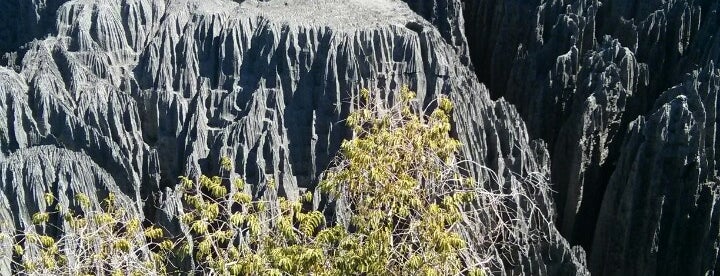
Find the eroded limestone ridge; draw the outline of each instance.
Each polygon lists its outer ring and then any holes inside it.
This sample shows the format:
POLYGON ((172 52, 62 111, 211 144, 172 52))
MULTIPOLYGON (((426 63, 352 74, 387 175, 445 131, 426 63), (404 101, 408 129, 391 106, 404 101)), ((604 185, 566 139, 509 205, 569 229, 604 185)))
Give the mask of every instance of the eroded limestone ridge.
MULTIPOLYGON (((277 196, 296 198, 306 189, 312 189, 348 132, 343 120, 350 110, 350 101, 364 87, 391 101, 403 83, 417 91, 417 100, 427 107, 441 94, 449 95, 456 103, 454 119, 464 155, 478 164, 471 169, 476 178, 490 187, 527 196, 508 199, 518 212, 507 220, 512 223, 534 216, 522 211, 538 205, 545 216, 553 218, 551 193, 547 188, 523 186, 522 178, 547 179, 549 158, 543 142, 531 140, 517 111, 506 101, 493 101, 470 67, 459 2, 342 1, 338 0, 288 1, 223 1, 80 0, 76 1, 5 2, 1 21, 9 27, 4 30, 0 93, 0 140, 3 199, 0 214, 8 229, 24 229, 41 202, 37 197, 49 189, 61 193, 86 193, 99 199, 103 194, 85 191, 91 186, 100 191, 114 191, 124 202, 132 202, 143 216, 176 232, 181 231, 170 217, 177 211, 177 202, 171 196, 179 175, 197 176, 200 172, 216 174, 221 155, 231 157, 237 174, 245 178, 254 197, 271 199, 277 196), (264 186, 270 178, 276 180, 278 194, 270 194, 264 186), (27 30, 8 22, 28 25, 27 30)), ((493 269, 513 274, 528 273, 552 274, 556 270, 585 271, 584 254, 580 248, 571 249, 550 221, 517 226, 519 232, 540 232, 544 238, 518 241, 518 247, 502 254, 515 257, 502 259, 499 255, 493 269)), ((0 271, 10 273, 9 258, 1 258, 0 271)), ((59 203, 67 207, 78 205, 70 198, 59 203)), ((472 236, 473 225, 464 232, 472 236)))
MULTIPOLYGON (((463 145, 463 156, 477 164, 469 168, 475 177, 493 188, 521 195, 507 200, 518 208, 511 222, 530 218, 529 206, 540 206, 547 221, 515 225, 521 233, 542 233, 542 239, 521 242, 512 259, 497 258, 496 274, 568 275, 585 274, 589 271, 601 275, 653 275, 702 274, 715 271, 719 228, 717 176, 717 94, 720 89, 720 10, 718 1, 530 0, 435 0, 431 1, 271 0, 267 1, 193 0, 0 0, 0 180, 0 219, 7 230, 27 228, 31 215, 42 206, 41 195, 48 189, 67 194, 86 193, 99 199, 110 190, 148 219, 180 232, 170 218, 178 209, 171 196, 179 175, 217 174, 220 156, 231 157, 237 174, 247 179, 247 188, 256 198, 295 197, 314 186, 348 132, 343 121, 350 111, 350 101, 363 87, 379 91, 380 97, 392 100, 403 83, 412 87, 421 105, 433 105, 438 95, 447 94, 454 101, 453 130, 463 145), (527 185, 527 178, 551 180, 551 187, 527 185), (278 194, 269 194, 265 186, 269 178, 278 181, 278 194)), ((9 258, 0 258, 0 274, 10 274, 9 258)), ((75 207, 71 195, 58 203, 75 207)), ((12 254, 4 246, 0 254, 12 254)), ((473 235, 473 225, 464 230, 473 235)))
POLYGON ((698 275, 716 272, 717 257, 718 225, 717 103, 720 80, 717 65, 720 60, 720 1, 627 1, 623 0, 533 1, 476 1, 466 1, 464 13, 467 39, 473 63, 481 81, 487 84, 493 98, 502 97, 516 106, 527 126, 530 137, 544 139, 548 144, 558 217, 558 227, 571 244, 579 244, 588 252, 590 273, 602 275, 698 275))

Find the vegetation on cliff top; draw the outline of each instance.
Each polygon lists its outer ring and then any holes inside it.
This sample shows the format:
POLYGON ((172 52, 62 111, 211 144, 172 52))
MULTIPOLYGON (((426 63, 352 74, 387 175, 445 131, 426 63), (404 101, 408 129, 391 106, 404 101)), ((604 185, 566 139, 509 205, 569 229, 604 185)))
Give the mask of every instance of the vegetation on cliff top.
MULTIPOLYGON (((14 258, 17 271, 33 274, 165 274, 177 272, 177 261, 192 260, 195 272, 228 275, 420 275, 482 274, 482 270, 462 262, 461 254, 467 245, 456 229, 462 219, 462 207, 475 198, 474 181, 459 174, 455 157, 461 144, 450 136, 450 115, 453 105, 446 97, 439 97, 436 108, 428 115, 412 106, 415 94, 404 86, 392 107, 366 90, 362 90, 346 123, 353 133, 352 139, 344 141, 332 167, 323 174, 315 194, 308 192, 295 201, 280 197, 276 200, 257 199, 245 192, 246 182, 228 177, 233 167, 230 158, 221 158, 221 176, 181 177, 178 189, 183 207, 177 218, 187 235, 168 238, 168 232, 155 226, 145 227, 122 206, 118 207, 112 194, 103 204, 101 210, 92 210, 84 195, 75 196, 81 211, 77 216, 66 210, 43 211, 33 215, 33 223, 22 234, 3 237, 15 239, 14 258), (332 217, 311 208, 311 202, 322 196, 335 203, 332 217), (51 217, 65 213, 61 227, 51 226, 51 217)), ((54 194, 47 193, 47 206, 54 206, 54 194)), ((271 191, 275 189, 274 179, 267 184, 271 191)))

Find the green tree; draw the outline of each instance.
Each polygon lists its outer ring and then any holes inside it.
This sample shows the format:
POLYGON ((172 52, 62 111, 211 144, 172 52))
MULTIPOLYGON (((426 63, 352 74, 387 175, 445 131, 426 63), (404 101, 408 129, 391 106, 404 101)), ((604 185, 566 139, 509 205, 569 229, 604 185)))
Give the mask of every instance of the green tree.
MULTIPOLYGON (((221 159, 221 176, 180 177, 178 190, 183 206, 178 218, 187 235, 179 238, 164 238, 164 231, 156 227, 142 228, 139 219, 116 205, 113 195, 107 199, 100 211, 92 211, 87 196, 79 195, 75 198, 84 208, 84 216, 66 215, 65 220, 69 226, 58 240, 33 229, 20 235, 15 250, 22 262, 19 266, 27 274, 52 274, 166 274, 171 259, 191 257, 198 272, 206 274, 235 275, 447 275, 461 274, 482 275, 483 270, 463 262, 461 252, 468 249, 458 230, 463 217, 462 210, 477 197, 473 180, 460 174, 456 158, 460 143, 450 136, 450 116, 454 105, 445 97, 440 97, 434 110, 428 115, 413 107, 415 93, 403 86, 396 102, 392 105, 380 100, 368 90, 362 90, 346 122, 353 133, 351 139, 343 141, 339 153, 328 170, 323 174, 316 193, 335 202, 335 219, 328 221, 324 214, 308 207, 315 196, 310 191, 295 202, 282 197, 275 200, 258 199, 245 192, 247 184, 241 179, 231 179, 232 161, 226 157, 221 159), (23 244, 35 244, 35 254, 25 254, 23 244), (67 252, 85 252, 79 255, 67 252)), ((44 226, 54 213, 40 212, 33 216, 34 223, 44 226)), ((277 192, 272 178, 267 185, 272 193, 277 192)), ((49 193, 46 200, 55 200, 49 193)))
MULTIPOLYGON (((275 202, 253 201, 250 195, 242 192, 245 185, 242 180, 234 180, 232 186, 225 185, 222 177, 200 177, 197 184, 189 178, 182 178, 184 198, 186 209, 181 219, 192 232, 191 252, 199 263, 199 270, 224 274, 260 274, 375 275, 402 274, 445 275, 480 271, 464 266, 458 253, 466 246, 456 230, 462 205, 473 198, 472 181, 459 175, 454 160, 460 144, 449 135, 452 104, 446 97, 439 98, 436 108, 428 117, 412 109, 413 93, 405 86, 400 92, 400 99, 395 105, 373 104, 369 90, 363 90, 346 122, 354 133, 352 139, 344 141, 333 168, 327 171, 322 178, 319 188, 338 202, 338 210, 348 220, 329 225, 321 212, 302 209, 303 204, 282 198, 275 202)), ((223 157, 222 164, 227 171, 232 168, 230 160, 223 157)), ((312 193, 300 197, 307 201, 312 200, 312 193)))

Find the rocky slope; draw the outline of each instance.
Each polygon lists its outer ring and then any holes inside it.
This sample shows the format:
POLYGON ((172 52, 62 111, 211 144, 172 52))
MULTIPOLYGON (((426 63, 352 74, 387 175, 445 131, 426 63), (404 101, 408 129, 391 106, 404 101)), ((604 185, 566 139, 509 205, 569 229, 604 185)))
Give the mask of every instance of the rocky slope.
MULTIPOLYGON (((431 105, 438 95, 447 94, 455 101, 454 131, 463 144, 463 156, 477 163, 468 169, 491 190, 515 195, 506 201, 514 209, 504 218, 519 233, 512 241, 518 245, 498 254, 492 266, 494 274, 573 275, 593 273, 602 275, 712 273, 716 270, 719 235, 717 172, 717 94, 720 89, 720 4, 712 0, 637 1, 611 0, 366 0, 241 1, 215 0, 11 0, 0 3, 0 161, 2 186, 0 216, 4 229, 28 228, 31 214, 43 207, 40 195, 47 190, 67 197, 59 203, 73 207, 72 194, 82 191, 95 196, 96 201, 108 192, 116 192, 146 218, 179 232, 170 218, 178 206, 171 199, 178 175, 216 174, 221 155, 233 159, 237 176, 247 179, 247 190, 257 197, 296 196, 313 186, 348 133, 342 121, 350 110, 349 100, 363 87, 381 91, 380 96, 391 100, 401 84, 409 84, 423 105, 431 105), (278 194, 268 193, 264 186, 270 178, 278 182, 278 194)), ((480 225, 467 225, 464 234, 473 246, 483 246, 480 225)), ((9 258, 1 258, 0 274, 10 274, 9 258)), ((10 256, 5 246, 0 253, 10 256)))
MULTIPOLYGON (((531 175, 545 179, 549 160, 543 143, 531 140, 515 108, 504 101, 494 102, 469 66, 469 54, 463 33, 459 2, 446 2, 442 9, 430 9, 426 2, 407 3, 385 0, 356 2, 338 0, 237 2, 227 1, 76 0, 63 3, 17 2, 17 6, 31 5, 27 12, 3 16, 3 23, 18 17, 31 26, 39 26, 36 33, 8 28, 2 37, 9 49, 3 57, 0 129, 4 195, 8 200, 0 213, 11 229, 28 228, 30 215, 37 209, 37 197, 18 202, 13 196, 29 189, 36 194, 46 191, 71 195, 86 186, 120 193, 149 219, 163 224, 172 231, 179 231, 169 218, 177 207, 170 196, 179 176, 217 173, 219 156, 229 156, 234 161, 236 174, 247 179, 247 189, 257 197, 297 197, 302 190, 311 189, 348 133, 341 121, 349 113, 349 101, 363 87, 378 90, 381 96, 390 99, 403 83, 416 90, 419 102, 429 106, 439 94, 448 94, 457 102, 454 117, 465 155, 494 171, 476 169, 473 173, 491 189, 504 189, 532 196, 532 204, 522 203, 527 199, 515 198, 518 213, 508 216, 508 223, 533 216, 529 211, 537 209, 551 218, 552 199, 546 188, 523 187, 522 179, 531 175), (269 178, 278 182, 278 194, 271 194, 264 188, 269 178)), ((550 273, 556 270, 585 272, 583 251, 578 248, 572 250, 551 223, 518 231, 541 233, 546 239, 524 238, 513 258, 497 258, 496 272, 521 273, 525 272, 550 273)), ((7 260, 0 269, 8 273, 7 260)), ((71 207, 74 202, 60 201, 71 207)))
POLYGON ((477 32, 466 31, 471 56, 480 80, 488 84, 493 97, 503 97, 515 105, 526 123, 531 137, 546 140, 550 152, 552 181, 555 186, 559 228, 564 237, 588 251, 590 272, 602 275, 697 275, 715 272, 717 263, 718 223, 717 215, 718 179, 716 159, 718 70, 715 65, 720 59, 720 4, 716 1, 511 1, 478 1, 466 1, 465 18, 466 30, 481 30, 477 32))

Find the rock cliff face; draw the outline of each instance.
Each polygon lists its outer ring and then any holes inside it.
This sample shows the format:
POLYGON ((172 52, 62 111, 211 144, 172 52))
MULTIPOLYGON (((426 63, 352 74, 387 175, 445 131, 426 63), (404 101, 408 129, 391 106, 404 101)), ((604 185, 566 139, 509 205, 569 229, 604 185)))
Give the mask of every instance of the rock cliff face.
MULTIPOLYGON (((72 194, 85 191, 96 201, 113 191, 148 219, 176 230, 168 218, 177 206, 170 197, 180 175, 216 174, 221 155, 233 159, 236 173, 248 180, 246 189, 257 197, 297 197, 304 190, 313 188, 348 133, 342 121, 350 110, 349 100, 363 87, 380 91, 379 96, 391 100, 403 83, 417 91, 418 101, 428 107, 439 94, 449 95, 457 105, 453 115, 454 131, 463 144, 462 155, 475 163, 469 171, 490 189, 515 195, 507 200, 516 209, 505 219, 526 238, 494 261, 496 274, 575 275, 591 272, 601 275, 715 273, 719 240, 717 138, 717 108, 720 72, 715 65, 720 58, 720 3, 712 0, 642 1, 598 0, 367 0, 240 1, 218 0, 14 0, 0 2, 0 181, 0 220, 4 229, 28 228, 31 214, 44 207, 40 196, 47 190, 66 196, 60 203, 73 207, 72 194), (266 193, 265 184, 270 178, 278 182, 278 194, 266 193)), ((472 238, 476 225, 468 225, 464 233, 472 246, 484 246, 472 238)), ((0 260, 0 274, 11 273, 8 258, 0 260)))
MULTIPOLYGON (((493 102, 471 69, 459 2, 403 2, 378 0, 361 2, 324 0, 308 1, 166 1, 133 0, 125 1, 75 0, 56 6, 34 3, 34 14, 43 20, 16 15, 39 26, 37 35, 11 29, 5 33, 10 49, 3 57, 2 84, 1 148, 10 173, 3 174, 4 196, 12 198, 22 186, 39 194, 47 190, 70 195, 74 190, 65 187, 70 179, 81 178, 85 181, 73 184, 121 193, 151 220, 171 226, 167 217, 177 205, 168 196, 177 183, 177 176, 217 172, 219 156, 229 156, 234 161, 236 173, 248 180, 248 188, 257 197, 298 197, 301 190, 312 188, 348 133, 342 121, 349 111, 349 101, 363 86, 380 92, 380 96, 391 100, 399 86, 406 83, 417 92, 419 102, 429 106, 439 94, 447 94, 456 100, 455 120, 465 155, 498 173, 476 170, 476 177, 494 189, 529 190, 519 180, 532 174, 545 179, 550 161, 543 143, 529 139, 523 121, 512 105, 504 101, 493 102), (279 194, 268 194, 264 186, 269 178, 277 181, 279 194), (39 23, 49 17, 55 21, 49 26, 39 23)), ((549 238, 542 241, 526 238, 521 249, 535 254, 513 261, 497 262, 497 273, 550 272, 559 269, 585 271, 583 250, 570 248, 551 224, 531 227, 549 238)), ((38 198, 12 202, 3 205, 3 216, 17 230, 28 226, 38 198)), ((543 214, 552 217, 552 200, 545 188, 532 195, 543 214)), ((518 217, 524 217, 522 199, 517 197, 518 217)))
POLYGON ((718 179, 716 163, 718 69, 714 66, 720 58, 720 4, 716 1, 511 1, 478 1, 466 1, 465 17, 466 31, 472 60, 480 81, 487 83, 494 98, 503 97, 516 106, 527 125, 530 137, 543 139, 548 144, 558 217, 557 222, 563 236, 588 251, 590 272, 602 275, 665 275, 714 273, 717 261, 718 223, 716 211, 718 179))

